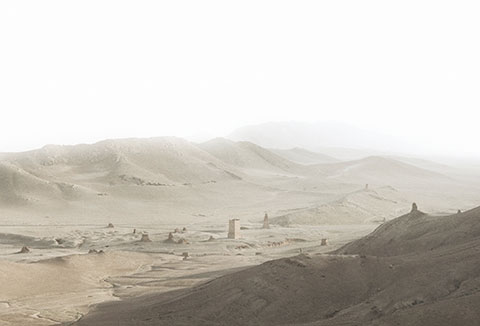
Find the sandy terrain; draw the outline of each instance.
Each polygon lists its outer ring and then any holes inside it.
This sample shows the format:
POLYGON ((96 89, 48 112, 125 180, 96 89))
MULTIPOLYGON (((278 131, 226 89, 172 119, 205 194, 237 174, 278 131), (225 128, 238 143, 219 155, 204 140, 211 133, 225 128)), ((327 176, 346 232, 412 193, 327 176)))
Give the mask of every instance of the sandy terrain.
MULTIPOLYGON (((480 184, 475 171, 421 161, 378 157, 369 157, 353 161, 341 161, 303 150, 272 151, 250 143, 216 139, 203 144, 190 143, 179 138, 161 138, 106 141, 91 145, 65 146, 47 146, 39 150, 22 153, 5 153, 0 155, 0 325, 48 325, 73 322, 86 314, 98 303, 121 300, 134 300, 143 295, 174 295, 201 283, 276 259, 296 256, 301 253, 313 256, 334 250, 369 233, 379 225, 409 211, 411 202, 417 201, 425 212, 442 215, 475 207, 480 200, 480 184), (240 218, 242 239, 226 239, 229 218, 240 218), (270 215, 271 229, 260 229, 265 211, 270 215), (173 241, 164 242, 177 227, 180 231, 173 234, 173 241), (152 242, 141 242, 142 234, 147 234, 152 242), (328 239, 328 246, 320 245, 323 238, 328 239), (26 245, 30 252, 18 253, 26 245)), ((358 265, 358 258, 342 258, 348 268, 358 265)), ((286 260, 287 271, 297 273, 296 264, 286 260)), ((301 255, 302 264, 311 260, 301 255)), ((320 255, 328 262, 332 258, 320 255)))
POLYGON ((370 235, 351 243, 331 254, 311 253, 266 262, 261 265, 226 275, 193 288, 180 291, 129 299, 122 302, 101 305, 77 324, 82 325, 313 325, 478 325, 480 296, 479 260, 480 208, 451 216, 435 217, 416 211, 384 224, 370 235))
POLYGON ((158 293, 188 287, 243 267, 256 265, 275 258, 296 255, 300 252, 319 252, 330 250, 371 231, 376 225, 331 226, 304 228, 289 228, 273 227, 267 230, 262 230, 260 224, 247 224, 248 230, 242 230, 242 239, 234 240, 227 239, 225 225, 191 225, 186 232, 174 233, 174 240, 185 239, 188 243, 177 244, 165 243, 168 233, 174 231, 175 225, 137 229, 137 235, 132 233, 133 227, 119 226, 112 228, 88 226, 74 228, 70 226, 57 228, 56 239, 51 235, 52 229, 44 227, 34 231, 31 227, 3 227, 0 246, 0 282, 2 289, 0 296, 0 320, 2 325, 48 325, 76 320, 85 314, 93 304, 151 293, 158 293), (30 253, 16 254, 22 245, 29 245, 30 253), (141 232, 148 232, 151 242, 141 242, 141 232), (329 238, 330 246, 320 246, 320 238, 329 238), (188 252, 188 260, 183 260, 183 252, 188 252), (103 253, 89 253, 90 250, 103 251, 103 253), (40 238, 31 234, 44 235, 40 238))

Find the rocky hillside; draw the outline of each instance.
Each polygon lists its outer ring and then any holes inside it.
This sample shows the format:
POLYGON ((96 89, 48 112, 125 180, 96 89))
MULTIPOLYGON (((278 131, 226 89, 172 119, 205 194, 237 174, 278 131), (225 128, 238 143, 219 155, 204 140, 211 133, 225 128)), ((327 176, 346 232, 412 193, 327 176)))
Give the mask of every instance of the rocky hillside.
POLYGON ((350 244, 330 255, 302 255, 273 261, 219 278, 189 290, 145 297, 100 306, 80 321, 77 325, 193 325, 413 325, 434 325, 438 326, 467 325, 478 325, 480 318, 480 231, 480 208, 452 216, 436 217, 429 216, 419 211, 414 211, 382 226, 369 236, 350 244))

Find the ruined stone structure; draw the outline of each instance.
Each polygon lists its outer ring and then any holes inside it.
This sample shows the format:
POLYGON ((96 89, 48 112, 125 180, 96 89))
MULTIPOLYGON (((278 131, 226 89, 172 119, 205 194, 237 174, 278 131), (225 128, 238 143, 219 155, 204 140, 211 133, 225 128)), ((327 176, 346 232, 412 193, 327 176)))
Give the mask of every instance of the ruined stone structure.
POLYGON ((418 211, 418 207, 416 203, 415 202, 412 204, 412 208, 411 212, 415 212, 418 211))
POLYGON ((150 238, 149 240, 149 235, 147 233, 143 233, 140 241, 143 242, 151 242, 150 238))
POLYGON ((271 228, 269 226, 268 214, 266 213, 265 213, 263 224, 263 229, 267 229, 271 228))
POLYGON ((236 239, 240 238, 240 220, 238 219, 232 219, 228 221, 230 222, 229 223, 228 238, 231 239, 236 239))
POLYGON ((30 253, 30 249, 26 246, 23 246, 22 248, 18 253, 22 254, 26 253, 30 253))
POLYGON ((189 243, 185 238, 181 238, 174 243, 178 244, 189 244, 189 243))
POLYGON ((326 246, 328 244, 328 240, 326 238, 322 238, 321 241, 321 246, 326 246))
POLYGON ((163 243, 178 244, 189 244, 189 243, 186 239, 182 238, 180 238, 177 240, 176 241, 172 232, 170 232, 167 239, 163 241, 165 242, 163 243))
POLYGON ((114 225, 111 223, 110 222, 107 226, 107 228, 114 228, 114 225))
POLYGON ((176 243, 174 239, 173 233, 171 232, 170 232, 167 239, 163 242, 168 243, 176 243))

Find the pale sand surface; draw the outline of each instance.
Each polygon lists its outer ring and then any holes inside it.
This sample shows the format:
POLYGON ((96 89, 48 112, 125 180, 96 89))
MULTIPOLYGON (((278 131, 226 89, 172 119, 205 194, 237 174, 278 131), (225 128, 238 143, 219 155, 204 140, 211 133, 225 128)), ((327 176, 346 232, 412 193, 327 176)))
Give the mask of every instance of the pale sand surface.
POLYGON ((103 226, 59 227, 53 232, 49 227, 2 226, 0 232, 9 235, 10 244, 0 244, 0 282, 2 289, 0 296, 0 320, 2 325, 49 325, 76 320, 89 311, 89 307, 98 303, 151 293, 156 293, 189 287, 240 268, 259 264, 272 259, 295 255, 301 252, 326 252, 370 232, 377 225, 320 226, 260 229, 261 224, 246 224, 247 230, 242 230, 242 238, 235 240, 227 239, 225 225, 191 225, 185 233, 175 233, 175 239, 185 238, 189 244, 168 244, 164 242, 170 232, 181 225, 143 227, 136 232, 147 231, 152 242, 139 242, 140 234, 132 234, 133 226, 116 226, 112 229, 103 226), (29 241, 31 252, 26 254, 15 254, 21 244, 29 241), (320 246, 320 238, 329 238, 329 246, 320 246), (104 250, 106 253, 88 253, 89 249, 104 250), (183 261, 182 252, 188 252, 189 258, 183 261), (65 240, 60 246, 53 238, 65 240), (215 240, 207 241, 212 236, 215 240))

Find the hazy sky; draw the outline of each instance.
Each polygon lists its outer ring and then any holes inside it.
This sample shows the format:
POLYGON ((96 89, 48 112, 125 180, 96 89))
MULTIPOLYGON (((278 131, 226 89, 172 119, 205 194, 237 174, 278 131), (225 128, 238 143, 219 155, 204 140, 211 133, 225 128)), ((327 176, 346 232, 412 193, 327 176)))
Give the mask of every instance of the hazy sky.
POLYGON ((90 142, 106 138, 172 135, 185 136, 201 132, 223 135, 242 125, 267 121, 296 120, 303 121, 336 120, 429 144, 438 151, 480 154, 479 110, 480 104, 480 1, 278 1, 84 1, 0 1, 0 7, 0 151, 15 151, 39 147, 47 143, 67 143, 90 142))

